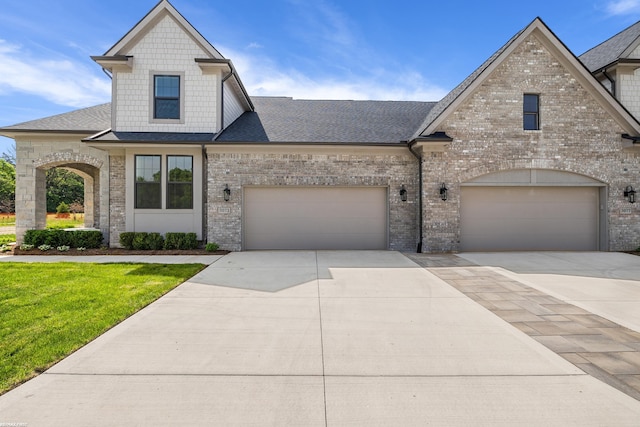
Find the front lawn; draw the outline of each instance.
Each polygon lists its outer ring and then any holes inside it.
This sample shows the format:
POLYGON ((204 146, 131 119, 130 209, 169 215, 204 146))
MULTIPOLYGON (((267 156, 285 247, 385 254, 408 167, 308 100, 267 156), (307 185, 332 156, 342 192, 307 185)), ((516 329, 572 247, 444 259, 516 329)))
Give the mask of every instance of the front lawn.
POLYGON ((20 263, 0 263, 0 394, 43 371, 194 275, 205 266, 199 264, 175 265, 152 264, 20 263))

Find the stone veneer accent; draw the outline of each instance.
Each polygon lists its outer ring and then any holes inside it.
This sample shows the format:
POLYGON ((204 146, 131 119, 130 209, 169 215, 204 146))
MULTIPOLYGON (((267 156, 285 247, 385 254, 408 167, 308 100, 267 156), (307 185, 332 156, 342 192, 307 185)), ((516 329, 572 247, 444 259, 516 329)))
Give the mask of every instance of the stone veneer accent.
POLYGON ((621 135, 624 131, 593 97, 547 49, 535 35, 531 35, 504 60, 472 95, 449 116, 439 129, 454 139, 444 153, 425 153, 422 167, 424 184, 423 197, 424 252, 443 252, 460 250, 460 184, 485 174, 513 169, 550 169, 581 174, 608 185, 608 198, 600 203, 606 203, 609 229, 609 251, 635 250, 640 242, 640 202, 633 205, 624 200, 622 192, 626 185, 640 186, 640 161, 636 154, 624 150, 621 135), (524 131, 522 123, 522 101, 524 93, 540 94, 540 131, 524 131), (441 202, 437 190, 443 181, 449 189, 449 200, 441 202))
POLYGON ((309 146, 263 147, 252 146, 248 147, 222 147, 208 148, 208 241, 218 243, 222 249, 237 251, 242 250, 242 188, 246 186, 384 186, 389 188, 389 250, 415 251, 418 243, 417 218, 417 190, 418 162, 406 147, 313 147, 309 146), (399 190, 402 183, 408 189, 408 202, 400 202, 399 190), (224 202, 222 192, 226 183, 230 186, 232 196, 230 202, 224 202))
POLYGON ((120 247, 119 240, 120 234, 126 230, 126 190, 125 157, 124 155, 117 156, 113 155, 109 157, 110 171, 110 178, 109 185, 110 189, 109 208, 110 223, 109 244, 112 247, 120 247))
POLYGON ((43 229, 46 225, 46 170, 56 167, 62 167, 71 170, 84 178, 85 182, 85 194, 85 226, 99 228, 108 239, 108 212, 108 166, 107 153, 84 145, 78 136, 59 136, 53 140, 31 137, 16 137, 16 239, 18 244, 22 243, 24 234, 28 229, 43 229))

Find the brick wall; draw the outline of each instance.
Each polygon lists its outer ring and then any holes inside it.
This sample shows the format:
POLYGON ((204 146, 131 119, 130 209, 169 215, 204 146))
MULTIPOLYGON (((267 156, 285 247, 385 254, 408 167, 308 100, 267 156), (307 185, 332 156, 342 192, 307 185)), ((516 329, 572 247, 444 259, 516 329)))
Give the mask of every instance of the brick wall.
POLYGON ((120 247, 119 240, 120 234, 126 230, 126 195, 125 162, 125 156, 109 156, 110 172, 109 187, 110 191, 109 200, 109 212, 110 222, 109 245, 113 247, 120 247))
POLYGON ((267 149, 255 148, 240 149, 208 148, 208 240, 219 244, 221 248, 235 251, 242 250, 242 187, 247 186, 389 186, 389 248, 394 250, 415 251, 417 246, 417 186, 418 166, 417 161, 407 148, 355 148, 333 147, 329 148, 293 147, 267 149), (400 202, 399 190, 402 183, 408 189, 408 202, 400 202), (226 183, 233 192, 230 202, 224 202, 222 192, 226 183))
POLYGON ((623 149, 620 134, 624 132, 595 99, 545 47, 535 36, 531 35, 507 58, 443 124, 440 129, 455 140, 444 153, 428 153, 423 162, 424 194, 424 251, 455 251, 459 249, 460 235, 459 226, 460 184, 484 174, 512 169, 552 169, 580 174, 599 180, 608 187, 607 207, 610 250, 632 250, 640 245, 640 204, 631 205, 622 198, 622 189, 627 185, 640 186, 640 162, 637 156, 623 149), (541 131, 524 131, 522 127, 522 93, 536 93, 540 95, 540 115, 541 131), (449 201, 441 202, 436 188, 445 181, 449 189, 449 201))

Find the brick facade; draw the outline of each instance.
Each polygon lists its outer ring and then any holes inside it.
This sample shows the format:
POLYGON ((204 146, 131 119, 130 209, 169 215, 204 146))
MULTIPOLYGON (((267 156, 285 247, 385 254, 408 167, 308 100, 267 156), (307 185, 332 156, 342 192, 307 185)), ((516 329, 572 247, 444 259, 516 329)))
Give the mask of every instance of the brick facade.
POLYGON ((418 243, 417 232, 418 162, 407 148, 373 148, 369 147, 353 148, 337 147, 325 148, 299 147, 295 148, 267 149, 254 147, 245 150, 216 148, 208 149, 208 240, 219 244, 221 248, 235 251, 242 250, 242 187, 250 186, 380 186, 389 188, 389 250, 415 251, 418 243), (399 194, 400 187, 404 184, 408 191, 408 202, 401 202, 399 194), (228 184, 233 195, 229 202, 224 202, 222 190, 228 184))
POLYGON ((460 243, 460 184, 485 174, 513 169, 551 169, 579 174, 596 179, 608 187, 607 209, 609 228, 609 250, 634 250, 640 241, 640 206, 630 204, 622 198, 622 188, 635 182, 640 174, 640 159, 632 153, 623 150, 621 135, 624 131, 610 116, 583 85, 554 57, 535 35, 531 35, 508 57, 504 60, 472 95, 452 113, 440 129, 454 139, 445 153, 426 153, 423 164, 424 232, 423 250, 427 252, 457 251, 460 243), (524 93, 540 94, 540 131, 524 131, 522 124, 522 98, 524 93), (439 200, 437 189, 442 181, 449 187, 449 199, 446 203, 439 200))

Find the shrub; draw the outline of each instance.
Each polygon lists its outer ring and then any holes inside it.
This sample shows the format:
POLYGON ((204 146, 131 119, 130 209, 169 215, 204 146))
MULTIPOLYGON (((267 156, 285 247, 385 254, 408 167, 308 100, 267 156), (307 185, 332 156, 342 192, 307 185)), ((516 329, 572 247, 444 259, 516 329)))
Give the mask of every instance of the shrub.
POLYGON ((34 247, 34 245, 28 244, 21 244, 19 248, 24 251, 29 251, 33 249, 34 247))
POLYGON ((149 233, 147 239, 149 248, 153 250, 159 250, 163 249, 164 245, 164 238, 159 234, 161 233, 149 233))
POLYGON ((0 253, 8 252, 11 251, 11 247, 5 244, 1 244, 3 245, 0 245, 0 253))
POLYGON ((133 240, 135 236, 136 233, 132 232, 124 232, 120 234, 119 238, 119 242, 121 246, 125 248, 130 250, 133 249, 133 240))
POLYGON ((208 252, 214 252, 218 250, 219 249, 219 245, 215 243, 207 243, 205 247, 205 250, 208 252))
POLYGON ((38 245, 38 249, 42 251, 47 251, 51 249, 52 247, 49 245, 44 244, 39 246, 38 245))
POLYGON ((61 202, 57 207, 56 209, 56 213, 59 214, 66 214, 70 213, 70 207, 65 202, 61 202))
POLYGON ((59 229, 48 229, 44 230, 29 230, 25 233, 24 240, 24 244, 36 247, 43 245, 47 245, 52 247, 65 246, 76 247, 99 248, 102 242, 103 238, 102 232, 95 230, 66 231, 59 229))
POLYGON ((150 248, 148 240, 148 233, 144 232, 136 232, 133 239, 132 244, 132 248, 135 250, 149 250, 150 248))
POLYGON ((58 245, 57 250, 61 252, 65 252, 69 251, 70 247, 66 245, 61 245, 63 246, 59 246, 58 245))
POLYGON ((197 236, 196 233, 165 233, 165 240, 164 249, 196 249, 198 246, 197 236))
POLYGON ((77 248, 83 247, 84 248, 98 248, 102 245, 103 239, 103 235, 101 231, 95 230, 79 230, 77 231, 70 231, 66 232, 71 236, 71 242, 70 246, 77 248))

